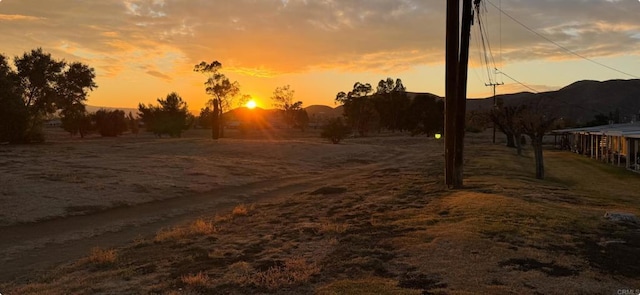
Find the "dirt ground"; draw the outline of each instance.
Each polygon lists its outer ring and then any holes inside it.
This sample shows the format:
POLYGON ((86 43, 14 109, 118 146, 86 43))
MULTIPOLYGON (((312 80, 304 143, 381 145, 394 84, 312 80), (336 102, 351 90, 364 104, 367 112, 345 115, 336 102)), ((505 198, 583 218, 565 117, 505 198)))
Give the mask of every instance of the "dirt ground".
POLYGON ((640 289, 640 226, 614 223, 602 218, 606 211, 621 211, 640 215, 640 176, 566 152, 546 151, 548 180, 534 180, 533 159, 528 155, 519 158, 511 149, 489 143, 490 134, 467 135, 464 190, 450 190, 443 186, 443 141, 392 133, 347 140, 338 146, 326 143, 313 132, 290 134, 231 134, 231 138, 212 142, 203 131, 194 131, 179 139, 157 139, 148 136, 79 140, 56 136, 45 145, 0 147, 1 174, 0 287, 1 294, 252 294, 257 293, 312 294, 613 294, 640 289))
POLYGON ((369 170, 374 166, 393 165, 395 160, 404 158, 405 149, 401 145, 387 145, 388 139, 382 137, 372 140, 355 140, 338 145, 329 144, 313 131, 241 135, 233 130, 228 131, 229 138, 214 141, 208 138, 208 130, 189 131, 181 138, 156 138, 147 134, 137 136, 127 135, 120 138, 70 138, 64 133, 48 129, 48 143, 39 145, 0 146, 0 236, 7 238, 0 240, 0 278, 5 278, 40 268, 76 258, 95 245, 120 245, 139 236, 145 236, 173 223, 193 218, 199 214, 228 211, 234 205, 310 189, 369 170))

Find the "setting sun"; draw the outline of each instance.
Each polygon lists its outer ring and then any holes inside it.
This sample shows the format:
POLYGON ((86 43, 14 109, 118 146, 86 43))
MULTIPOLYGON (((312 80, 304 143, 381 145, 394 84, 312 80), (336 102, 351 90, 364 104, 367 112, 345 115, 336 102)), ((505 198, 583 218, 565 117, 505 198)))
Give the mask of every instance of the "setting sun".
POLYGON ((257 103, 253 100, 251 100, 246 103, 246 107, 250 109, 254 109, 257 105, 257 103))

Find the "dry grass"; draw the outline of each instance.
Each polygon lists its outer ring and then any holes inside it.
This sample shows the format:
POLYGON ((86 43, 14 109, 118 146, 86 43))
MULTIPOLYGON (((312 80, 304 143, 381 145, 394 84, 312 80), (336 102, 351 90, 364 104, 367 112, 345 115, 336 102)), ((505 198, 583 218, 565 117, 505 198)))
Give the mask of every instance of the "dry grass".
POLYGON ((184 275, 180 277, 180 281, 186 285, 187 287, 196 288, 203 288, 208 286, 210 282, 209 276, 206 273, 202 272, 195 273, 197 274, 184 275))
POLYGON ((103 249, 99 247, 94 247, 87 258, 88 262, 94 265, 101 266, 107 266, 111 265, 115 263, 117 259, 117 252, 113 249, 103 249))
POLYGON ((326 222, 321 224, 317 230, 319 234, 342 234, 346 232, 350 226, 346 223, 342 223, 326 222))
POLYGON ((219 282, 226 283, 230 283, 238 285, 243 286, 253 283, 252 277, 255 272, 251 264, 244 261, 240 261, 232 264, 229 266, 227 271, 224 276, 219 282))
POLYGON ((176 227, 166 230, 162 230, 157 233, 154 240, 158 242, 170 241, 174 241, 179 240, 190 237, 203 236, 210 235, 216 232, 216 229, 213 222, 209 222, 202 219, 199 219, 194 222, 186 226, 182 226, 176 227))
POLYGON ((316 295, 359 294, 395 295, 416 295, 425 294, 420 290, 405 289, 397 286, 397 281, 390 279, 386 279, 374 277, 367 278, 354 280, 340 280, 329 284, 318 289, 316 295))
MULTIPOLYGON (((640 284, 637 272, 640 249, 630 229, 608 223, 602 216, 605 211, 615 208, 639 214, 640 199, 636 198, 640 177, 625 176, 623 183, 619 182, 619 173, 596 164, 584 181, 619 184, 616 189, 592 184, 580 186, 583 159, 570 154, 548 153, 549 180, 534 180, 533 157, 517 157, 514 151, 500 146, 482 143, 468 146, 465 190, 447 190, 442 184, 441 142, 399 138, 393 147, 399 151, 390 166, 381 161, 372 171, 352 175, 334 184, 347 189, 339 194, 296 194, 250 206, 246 215, 231 212, 214 219, 220 231, 204 219, 150 238, 157 241, 180 240, 180 246, 173 243, 143 243, 123 249, 118 253, 131 269, 131 281, 123 280, 120 272, 88 271, 81 265, 65 269, 23 295, 49 289, 63 290, 72 294, 93 282, 100 289, 94 293, 165 293, 183 284, 202 294, 253 294, 258 293, 325 294, 612 294, 622 288, 637 288, 640 284), (615 239, 626 240, 625 244, 611 244, 605 248, 597 244, 615 239), (69 278, 85 278, 82 283, 69 278), (415 152, 426 150, 439 151, 432 153, 415 152), (190 239, 214 233, 211 237, 190 239)), ((375 139, 354 139, 352 144, 375 139)), ((390 139, 380 138, 381 148, 390 139)), ((21 289, 0 287, 9 292, 21 289)))
POLYGON ((249 209, 245 204, 241 204, 234 207, 234 209, 232 211, 232 215, 235 216, 244 216, 248 215, 249 211, 249 209))
POLYGON ((309 262, 303 258, 291 258, 286 260, 285 260, 282 266, 273 266, 266 270, 255 274, 252 278, 252 283, 258 286, 271 290, 276 290, 285 287, 306 282, 314 275, 320 272, 320 269, 316 263, 309 262))

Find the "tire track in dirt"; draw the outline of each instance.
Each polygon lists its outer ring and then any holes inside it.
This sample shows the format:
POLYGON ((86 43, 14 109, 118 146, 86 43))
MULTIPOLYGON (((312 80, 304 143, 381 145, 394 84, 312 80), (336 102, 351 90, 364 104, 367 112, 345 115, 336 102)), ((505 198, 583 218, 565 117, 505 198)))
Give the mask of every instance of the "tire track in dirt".
POLYGON ((43 273, 57 265, 76 260, 87 255, 91 248, 97 246, 109 248, 123 246, 140 237, 148 237, 161 229, 201 217, 227 213, 237 204, 258 202, 310 191, 319 187, 330 185, 348 185, 353 176, 362 176, 380 169, 399 167, 403 164, 413 161, 415 156, 405 150, 395 149, 392 154, 378 162, 325 170, 320 174, 306 174, 256 182, 241 186, 229 186, 210 192, 168 199, 126 207, 113 208, 87 215, 73 216, 32 223, 14 225, 0 228, 0 282, 24 281, 43 273))

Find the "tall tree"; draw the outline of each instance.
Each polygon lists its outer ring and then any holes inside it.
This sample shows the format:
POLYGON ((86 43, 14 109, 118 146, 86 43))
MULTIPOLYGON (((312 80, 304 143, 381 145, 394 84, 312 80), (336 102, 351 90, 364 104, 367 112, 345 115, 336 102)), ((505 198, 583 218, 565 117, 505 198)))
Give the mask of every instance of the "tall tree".
POLYGON ((0 54, 0 143, 5 142, 9 142, 13 143, 22 141, 24 137, 24 133, 27 128, 28 120, 27 109, 22 100, 22 89, 20 86, 19 79, 16 72, 10 67, 6 57, 0 54))
POLYGON ((517 128, 516 119, 522 109, 521 107, 513 106, 500 106, 491 110, 490 117, 493 123, 497 126, 499 130, 505 134, 507 141, 507 146, 510 147, 516 148, 516 133, 519 133, 517 128))
POLYGON ((373 97, 376 110, 380 117, 380 126, 392 130, 398 130, 402 129, 403 122, 405 114, 407 111, 411 102, 406 94, 406 88, 398 77, 395 81, 389 77, 385 80, 380 80, 376 89, 375 97, 373 97))
POLYGON ((15 136, 10 142, 28 142, 44 140, 41 128, 45 117, 66 108, 72 108, 66 112, 71 113, 80 109, 84 102, 89 91, 97 87, 94 81, 95 73, 93 69, 81 63, 75 62, 68 65, 65 61, 53 59, 49 54, 38 48, 14 58, 16 71, 11 70, 3 55, 2 60, 4 75, 10 77, 11 86, 5 89, 11 89, 12 97, 18 95, 21 100, 22 107, 13 107, 25 117, 19 121, 27 123, 21 125, 20 130, 15 132, 15 136))
POLYGON ((411 103, 407 111, 404 113, 405 121, 403 128, 410 131, 414 135, 423 133, 429 135, 442 132, 444 127, 444 101, 434 95, 424 94, 416 96, 411 103))
POLYGON ((302 107, 303 101, 294 101, 294 95, 295 91, 290 88, 290 85, 275 88, 271 98, 274 107, 280 111, 285 122, 290 128, 299 127, 303 132, 308 122, 308 116, 302 107))
POLYGON ((207 75, 207 80, 204 84, 206 93, 213 98, 207 103, 213 107, 212 120, 212 138, 217 139, 224 136, 224 123, 223 116, 224 110, 229 108, 232 104, 232 100, 239 92, 239 85, 237 81, 232 82, 223 74, 220 72, 222 65, 220 62, 216 61, 210 63, 202 62, 194 66, 194 71, 207 75))
POLYGON ((88 93, 97 87, 96 83, 94 82, 95 76, 95 72, 93 68, 78 62, 74 62, 69 65, 67 69, 63 72, 58 81, 56 89, 57 93, 57 98, 56 103, 58 108, 63 109, 71 106, 75 104, 80 104, 84 106, 88 93))
POLYGON ((82 139, 92 129, 90 115, 86 112, 85 103, 86 99, 89 92, 98 86, 94 83, 95 73, 93 69, 79 62, 74 62, 69 65, 67 70, 60 75, 57 84, 56 90, 57 94, 56 99, 56 104, 57 108, 61 109, 61 120, 64 129, 74 135, 79 133, 82 139))
POLYGON ((130 132, 133 134, 137 135, 139 132, 139 119, 133 116, 132 112, 129 112, 127 119, 128 124, 130 132))
POLYGON ((197 119, 197 124, 201 127, 206 129, 210 129, 212 125, 212 113, 213 113, 210 107, 206 106, 207 107, 201 108, 200 113, 197 119))
POLYGON ((336 95, 335 102, 344 105, 344 115, 352 127, 357 130, 360 136, 366 136, 368 132, 376 122, 378 118, 378 114, 375 109, 374 104, 368 96, 373 90, 371 85, 367 83, 356 82, 349 93, 340 92, 336 95))
POLYGON ((66 62, 53 59, 50 54, 44 53, 42 49, 38 48, 33 50, 29 53, 24 53, 22 57, 15 57, 15 63, 21 86, 24 90, 23 95, 24 104, 29 110, 31 116, 44 115, 56 111, 56 102, 58 98, 59 87, 58 83, 64 80, 63 70, 66 62))

